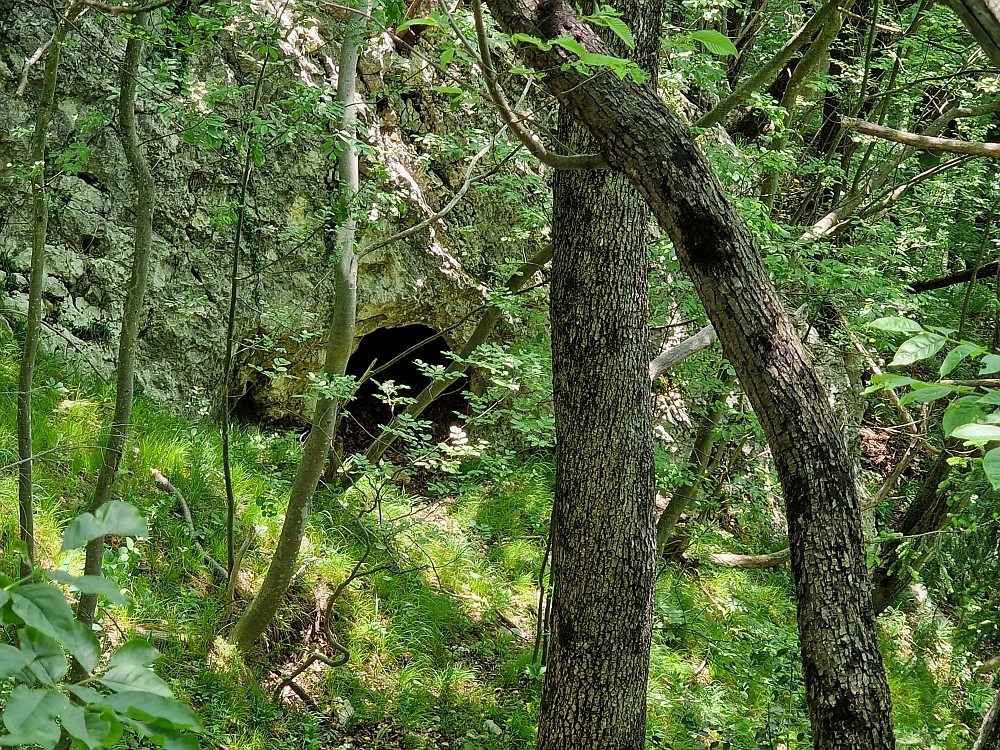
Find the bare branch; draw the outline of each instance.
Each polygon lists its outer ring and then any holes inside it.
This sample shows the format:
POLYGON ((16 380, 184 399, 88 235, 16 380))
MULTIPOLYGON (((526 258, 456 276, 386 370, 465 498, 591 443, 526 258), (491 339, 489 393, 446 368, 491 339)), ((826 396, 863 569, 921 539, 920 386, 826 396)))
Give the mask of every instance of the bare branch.
MULTIPOLYGON (((802 240, 812 240, 833 235, 853 217, 859 208, 872 193, 886 184, 895 174, 900 164, 914 152, 915 147, 908 146, 877 168, 868 183, 845 197, 843 201, 816 222, 803 235, 802 240)), ((1000 111, 1000 99, 977 107, 953 107, 939 116, 922 132, 923 136, 938 136, 952 120, 982 116, 1000 111)))
POLYGON ((15 94, 22 96, 25 90, 30 69, 41 59, 52 44, 52 37, 40 46, 36 52, 31 57, 26 59, 19 84, 15 94))
POLYGON ((182 493, 156 468, 150 469, 157 488, 175 498, 180 506, 189 535, 194 545, 202 554, 205 561, 214 572, 224 581, 228 581, 229 575, 226 569, 211 556, 198 540, 190 509, 182 493))
POLYGON ((654 380, 663 375, 683 360, 697 352, 709 347, 718 339, 717 335, 712 325, 707 325, 695 334, 674 346, 670 347, 654 359, 649 366, 650 379, 654 380))
MULTIPOLYGON (((974 269, 969 268, 963 271, 914 282, 909 285, 909 291, 914 294, 948 287, 970 281, 974 274, 974 269)), ((976 280, 987 280, 991 276, 995 275, 998 269, 998 262, 994 261, 983 266, 980 270, 976 280)))
POLYGON ((974 156, 1000 157, 1000 143, 972 142, 958 139, 929 136, 886 127, 863 121, 846 118, 840 123, 844 129, 868 135, 909 146, 917 149, 962 154, 974 156))
POLYGON ((473 0, 473 10, 479 50, 477 55, 455 24, 453 26, 463 43, 479 60, 488 92, 502 119, 532 155, 544 164, 558 170, 585 170, 609 168, 604 156, 600 154, 566 156, 550 153, 534 133, 523 124, 524 118, 513 111, 497 80, 496 73, 491 60, 483 16, 481 0, 473 0))

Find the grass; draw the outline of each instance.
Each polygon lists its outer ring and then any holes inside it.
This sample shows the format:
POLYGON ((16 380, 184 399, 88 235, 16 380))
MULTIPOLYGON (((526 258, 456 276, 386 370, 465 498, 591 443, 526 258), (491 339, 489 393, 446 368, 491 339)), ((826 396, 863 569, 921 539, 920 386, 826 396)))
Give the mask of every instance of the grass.
MULTIPOLYGON (((551 458, 537 456, 472 463, 459 476, 435 480, 433 498, 417 497, 393 485, 362 484, 346 493, 319 492, 303 546, 303 567, 261 654, 244 662, 221 638, 238 613, 225 605, 171 498, 155 489, 149 474, 154 466, 171 479, 189 501, 201 541, 219 561, 225 558, 225 507, 218 432, 213 424, 184 420, 141 397, 115 495, 138 506, 150 521, 151 539, 136 544, 113 539, 105 556, 105 572, 131 592, 131 606, 106 608, 101 622, 104 638, 116 641, 135 634, 151 639, 164 655, 156 668, 181 697, 192 702, 206 727, 206 744, 240 750, 335 748, 446 748, 462 750, 520 750, 533 747, 542 680, 531 666, 538 573, 545 547, 554 477, 551 458), (271 699, 280 675, 299 665, 315 646, 316 611, 363 557, 370 542, 375 546, 361 571, 377 570, 352 582, 336 602, 334 632, 352 655, 343 667, 317 666, 297 679, 319 709, 317 713, 286 690, 278 702, 271 699)), ((720 748, 792 750, 810 745, 788 572, 667 567, 658 578, 649 689, 649 747, 682 750, 720 748)), ((49 451, 37 464, 36 524, 41 562, 79 570, 81 553, 59 554, 62 527, 89 503, 100 460, 99 435, 111 411, 111 392, 57 359, 41 358, 34 404, 36 451, 49 451)), ((990 699, 989 686, 969 675, 966 655, 954 649, 954 628, 930 625, 901 611, 879 620, 901 746, 965 748, 990 699)), ((260 581, 280 528, 283 506, 300 450, 296 435, 248 426, 234 434, 234 476, 243 534, 254 528, 258 538, 246 560, 251 590, 260 581)), ((0 341, 0 429, 6 458, 13 462, 17 345, 0 341)), ((16 474, 9 469, 0 475, 0 571, 11 575, 18 565, 10 546, 17 538, 16 474)), ((707 526, 696 536, 695 553, 731 549, 741 541, 707 526)), ((129 738, 120 747, 141 747, 129 738)))

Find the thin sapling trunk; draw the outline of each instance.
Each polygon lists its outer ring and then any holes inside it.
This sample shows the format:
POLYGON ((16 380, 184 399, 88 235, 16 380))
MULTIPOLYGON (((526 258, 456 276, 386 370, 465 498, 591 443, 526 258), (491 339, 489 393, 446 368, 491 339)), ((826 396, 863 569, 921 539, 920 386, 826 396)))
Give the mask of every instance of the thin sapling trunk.
POLYGON ((19 376, 17 408, 18 457, 20 462, 18 487, 20 538, 25 547, 26 560, 21 563, 21 577, 30 574, 29 561, 34 561, 33 468, 32 392, 34 369, 40 335, 42 316, 42 288, 45 272, 45 253, 48 219, 45 163, 48 127, 54 105, 62 45, 70 27, 86 7, 81 3, 73 1, 58 23, 48 47, 31 146, 30 157, 34 171, 31 180, 33 224, 28 313, 19 376))
MULTIPOLYGON (((358 101, 356 86, 359 46, 366 27, 368 5, 365 1, 353 17, 347 29, 341 55, 337 99, 344 107, 343 131, 345 146, 338 163, 338 170, 345 201, 349 206, 348 216, 338 230, 336 240, 340 256, 335 272, 335 303, 328 322, 324 372, 327 376, 344 376, 353 346, 356 314, 358 258, 355 249, 355 222, 351 214, 360 186, 358 150, 356 140, 358 101)), ((254 600, 233 629, 229 639, 245 652, 253 646, 273 619, 279 605, 293 578, 314 494, 326 463, 340 406, 340 399, 322 395, 318 400, 313 421, 293 484, 282 530, 265 578, 254 600)))
MULTIPOLYGON (((122 145, 137 189, 133 260, 120 333, 116 381, 116 403, 92 505, 94 511, 109 500, 125 446, 131 418, 134 390, 134 373, 138 326, 145 299, 152 243, 152 221, 155 203, 155 182, 141 146, 136 123, 135 100, 138 70, 144 45, 143 34, 149 23, 149 13, 136 15, 136 33, 128 40, 120 79, 119 118, 122 145)), ((101 575, 105 537, 98 537, 86 546, 85 575, 101 575)), ((77 609, 77 618, 88 625, 93 622, 98 597, 93 594, 82 594, 77 609)))

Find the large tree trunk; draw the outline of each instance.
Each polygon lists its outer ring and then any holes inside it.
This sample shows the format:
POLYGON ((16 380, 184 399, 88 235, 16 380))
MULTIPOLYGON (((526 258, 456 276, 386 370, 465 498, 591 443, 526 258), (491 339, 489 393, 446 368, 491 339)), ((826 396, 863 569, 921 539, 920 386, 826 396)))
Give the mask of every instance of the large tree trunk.
MULTIPOLYGON (((552 534, 552 637, 542 698, 537 747, 541 750, 577 748, 582 750, 641 749, 646 745, 646 687, 651 643, 655 550, 654 515, 655 477, 650 396, 647 255, 650 209, 621 173, 607 171, 563 172, 555 176, 553 200, 553 257, 550 298, 557 465, 552 534)), ((661 4, 651 0, 635 0, 619 7, 641 46, 636 50, 636 61, 649 71, 655 63, 659 40, 661 4)), ((589 132, 564 108, 559 118, 559 139, 576 153, 591 153, 596 147, 589 132)))
MULTIPOLYGON (((611 165, 626 174, 647 201, 674 243, 679 260, 691 279, 767 435, 785 495, 806 689, 815 746, 821 750, 881 750, 894 747, 888 686, 877 642, 863 544, 859 495, 853 480, 850 460, 838 424, 810 360, 761 262, 754 236, 727 198, 687 127, 650 87, 604 73, 587 77, 572 65, 574 57, 557 45, 547 50, 524 43, 517 50, 535 69, 547 71, 543 83, 577 119, 588 126, 611 165)), ((562 0, 489 0, 494 16, 504 31, 551 39, 567 33, 593 53, 604 53, 604 45, 562 0)), ((619 340, 594 341, 599 349, 620 347, 619 340)))

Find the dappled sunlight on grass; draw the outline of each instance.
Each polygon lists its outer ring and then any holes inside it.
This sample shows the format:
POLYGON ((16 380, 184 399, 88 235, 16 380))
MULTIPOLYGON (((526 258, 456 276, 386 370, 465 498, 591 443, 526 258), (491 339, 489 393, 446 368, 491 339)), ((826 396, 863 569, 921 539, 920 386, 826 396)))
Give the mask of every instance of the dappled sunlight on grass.
MULTIPOLYGON (((219 430, 212 424, 187 422, 140 398, 114 496, 136 503, 150 523, 149 541, 108 540, 104 572, 130 592, 133 604, 103 609, 101 624, 105 637, 116 642, 135 634, 150 640, 165 654, 156 667, 181 697, 191 701, 207 728, 208 740, 238 750, 370 748, 457 748, 461 750, 527 750, 534 745, 542 672, 531 662, 539 579, 549 522, 554 479, 551 456, 509 458, 490 467, 472 462, 462 474, 428 484, 430 497, 416 496, 390 481, 366 479, 347 491, 320 486, 308 524, 298 574, 260 651, 241 656, 222 639, 247 602, 228 605, 179 513, 176 499, 155 489, 149 469, 161 469, 188 500, 199 540, 218 561, 225 561, 225 500, 219 430), (333 606, 332 632, 350 652, 348 664, 336 668, 317 662, 296 680, 314 705, 309 706, 287 688, 278 704, 271 699, 276 685, 315 649, 330 653, 318 624, 328 598, 354 573, 333 606)), ((806 750, 810 743, 799 657, 789 570, 756 571, 665 563, 657 582, 648 700, 650 749, 806 750)), ((890 673, 900 745, 956 750, 969 746, 968 717, 981 715, 992 694, 985 682, 975 680, 954 647, 956 625, 897 610, 880 619, 882 645, 890 673)), ((36 463, 36 526, 42 562, 81 572, 82 553, 59 553, 62 528, 90 502, 101 456, 98 445, 113 403, 106 386, 62 384, 64 369, 44 358, 39 366, 45 375, 35 401, 38 451, 57 448, 36 463)), ((241 426, 232 434, 234 487, 240 516, 238 544, 251 527, 258 533, 243 565, 251 591, 264 575, 275 544, 301 448, 297 434, 241 426)), ((10 546, 17 538, 17 485, 15 471, 0 476, 0 571, 13 575, 18 566, 10 546)), ((696 532, 691 557, 741 548, 746 539, 710 528, 696 532)), ((0 433, 13 440, 12 368, 8 358, 0 361, 6 395, 0 396, 0 433)))

